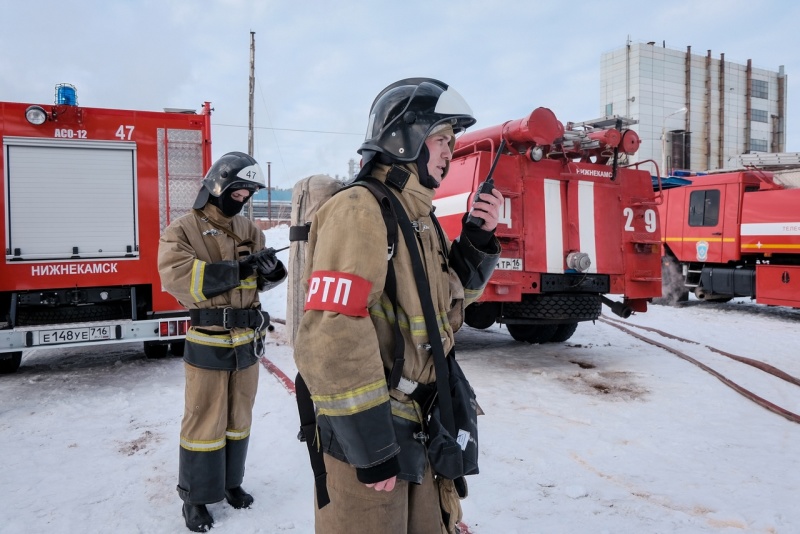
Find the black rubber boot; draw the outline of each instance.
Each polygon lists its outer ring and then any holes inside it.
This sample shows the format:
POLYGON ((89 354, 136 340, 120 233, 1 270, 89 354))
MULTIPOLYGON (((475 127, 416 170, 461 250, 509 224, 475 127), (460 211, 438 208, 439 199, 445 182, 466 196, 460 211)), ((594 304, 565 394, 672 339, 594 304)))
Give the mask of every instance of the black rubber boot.
POLYGON ((208 511, 205 505, 193 505, 186 503, 183 504, 182 514, 185 520, 186 526, 188 529, 194 532, 206 532, 213 527, 213 518, 208 511))
POLYGON ((237 486, 237 487, 225 490, 225 499, 234 509, 248 508, 252 505, 254 501, 253 497, 242 489, 241 486, 237 486))

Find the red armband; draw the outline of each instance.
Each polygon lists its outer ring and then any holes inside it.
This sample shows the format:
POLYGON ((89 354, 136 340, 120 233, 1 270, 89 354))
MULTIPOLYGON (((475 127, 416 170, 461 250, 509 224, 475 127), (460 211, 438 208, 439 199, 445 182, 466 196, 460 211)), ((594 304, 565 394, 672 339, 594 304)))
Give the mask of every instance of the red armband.
POLYGON ((354 317, 366 317, 370 314, 367 309, 367 303, 372 283, 363 278, 349 273, 330 271, 315 271, 310 275, 308 293, 304 310, 331 311, 354 317))

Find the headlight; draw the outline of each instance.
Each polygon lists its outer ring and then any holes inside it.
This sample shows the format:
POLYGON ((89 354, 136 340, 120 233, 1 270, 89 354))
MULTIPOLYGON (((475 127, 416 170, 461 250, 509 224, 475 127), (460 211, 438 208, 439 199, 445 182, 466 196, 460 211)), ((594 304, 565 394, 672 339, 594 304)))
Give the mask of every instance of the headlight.
POLYGON ((543 156, 543 151, 542 147, 538 146, 533 146, 529 151, 529 157, 533 162, 537 162, 541 160, 543 156))
POLYGON ((25 116, 28 122, 34 125, 40 125, 44 123, 47 119, 47 114, 45 110, 40 106, 36 105, 32 105, 26 109, 25 116))

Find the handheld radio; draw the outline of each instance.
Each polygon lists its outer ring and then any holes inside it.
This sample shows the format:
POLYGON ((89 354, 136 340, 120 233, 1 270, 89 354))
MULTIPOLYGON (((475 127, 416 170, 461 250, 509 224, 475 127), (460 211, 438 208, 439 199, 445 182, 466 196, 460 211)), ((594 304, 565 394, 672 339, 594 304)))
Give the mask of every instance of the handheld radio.
MULTIPOLYGON (((502 139, 498 147, 496 155, 488 172, 486 179, 479 185, 473 198, 475 202, 479 202, 479 195, 483 193, 487 193, 491 194, 494 188, 493 178, 493 173, 506 144, 505 139, 502 139)), ((470 213, 467 218, 466 223, 480 228, 485 222, 483 218, 470 213)))

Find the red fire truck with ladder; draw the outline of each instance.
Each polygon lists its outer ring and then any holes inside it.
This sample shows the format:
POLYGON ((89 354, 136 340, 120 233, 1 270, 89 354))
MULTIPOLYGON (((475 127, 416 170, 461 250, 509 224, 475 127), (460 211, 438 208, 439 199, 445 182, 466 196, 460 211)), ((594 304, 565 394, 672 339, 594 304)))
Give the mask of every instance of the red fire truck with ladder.
POLYGON ((0 102, 0 138, 3 144, 0 159, 0 234, 5 240, 5 257, 0 264, 0 374, 17 371, 24 350, 143 341, 145 354, 150 357, 166 356, 168 349, 181 355, 189 315, 178 302, 161 288, 157 265, 157 249, 160 234, 170 221, 188 212, 211 158, 210 103, 206 102, 200 114, 192 110, 138 111, 79 107, 74 86, 59 84, 54 105, 0 102))
POLYGON ((625 166, 626 155, 635 153, 641 143, 636 131, 626 128, 635 122, 615 116, 563 126, 549 108, 536 108, 529 116, 477 131, 468 132, 457 139, 449 174, 437 191, 434 202, 438 216, 449 235, 458 235, 463 214, 471 204, 474 190, 487 175, 502 141, 506 142, 493 173, 494 184, 506 197, 496 234, 502 246, 501 259, 480 300, 466 308, 465 323, 475 328, 487 328, 496 322, 505 324, 514 339, 534 343, 565 341, 573 335, 580 321, 593 321, 600 316, 603 302, 617 315, 628 317, 632 311, 645 312, 648 300, 661 294, 660 237, 657 202, 650 172, 639 168, 644 162, 625 166), (606 294, 623 295, 622 301, 609 299, 606 294))
POLYGON ((691 291, 699 300, 728 301, 736 297, 749 297, 762 304, 800 308, 800 189, 789 180, 781 180, 781 173, 752 168, 682 177, 682 185, 663 190, 664 202, 659 208, 662 227, 663 255, 663 297, 655 302, 672 305, 687 300, 691 291))

